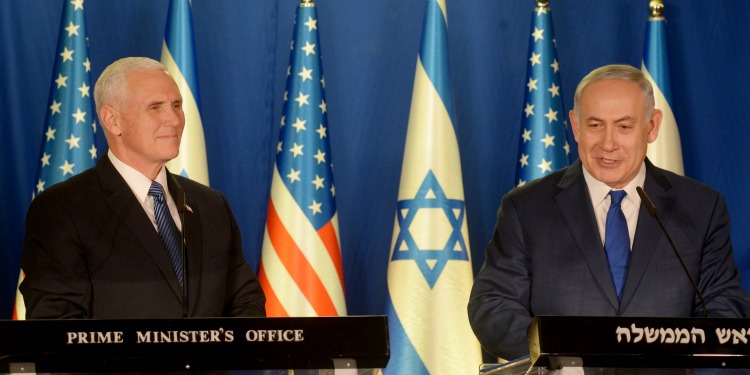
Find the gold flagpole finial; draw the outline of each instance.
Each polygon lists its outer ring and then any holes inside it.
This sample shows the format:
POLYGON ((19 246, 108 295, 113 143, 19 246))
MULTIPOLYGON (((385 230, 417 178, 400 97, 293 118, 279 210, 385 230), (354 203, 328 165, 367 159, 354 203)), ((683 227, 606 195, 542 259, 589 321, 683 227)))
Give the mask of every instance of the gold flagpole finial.
POLYGON ((548 7, 549 1, 551 0, 536 0, 537 6, 538 7, 544 8, 548 7))
POLYGON ((649 1, 649 8, 651 19, 658 19, 663 18, 664 4, 663 0, 653 0, 649 1))
POLYGON ((315 3, 311 0, 301 0, 299 6, 302 7, 315 7, 315 3))

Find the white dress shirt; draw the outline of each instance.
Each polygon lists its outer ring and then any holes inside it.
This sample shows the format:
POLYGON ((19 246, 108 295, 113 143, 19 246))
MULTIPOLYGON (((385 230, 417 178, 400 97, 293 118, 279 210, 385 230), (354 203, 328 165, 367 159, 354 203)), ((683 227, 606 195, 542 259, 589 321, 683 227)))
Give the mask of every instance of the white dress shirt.
MULTIPOLYGON (((140 172, 121 161, 109 150, 107 155, 114 166, 119 173, 124 179, 134 194, 152 223, 155 229, 157 228, 154 213, 154 198, 148 195, 152 181, 140 172)), ((166 169, 163 165, 155 180, 162 185, 168 207, 173 220, 180 231, 182 225, 176 205, 169 191, 167 181, 166 169)))

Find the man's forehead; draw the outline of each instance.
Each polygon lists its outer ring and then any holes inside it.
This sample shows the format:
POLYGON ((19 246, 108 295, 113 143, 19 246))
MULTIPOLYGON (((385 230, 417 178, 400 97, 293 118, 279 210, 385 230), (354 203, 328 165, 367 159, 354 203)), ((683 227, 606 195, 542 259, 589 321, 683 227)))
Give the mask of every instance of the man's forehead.
POLYGON ((163 70, 144 70, 131 72, 126 78, 128 82, 128 91, 131 93, 151 93, 164 92, 165 86, 160 83, 164 83, 169 82, 168 86, 172 86, 179 96, 180 92, 179 87, 176 82, 170 74, 163 70), (146 86, 152 88, 152 90, 145 90, 146 86), (136 84, 135 87, 131 85, 136 84))

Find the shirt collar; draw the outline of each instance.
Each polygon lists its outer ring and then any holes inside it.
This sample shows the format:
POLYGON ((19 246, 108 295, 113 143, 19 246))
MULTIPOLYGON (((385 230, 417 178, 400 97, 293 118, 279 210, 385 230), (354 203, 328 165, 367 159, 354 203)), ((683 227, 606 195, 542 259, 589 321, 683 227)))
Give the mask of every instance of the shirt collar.
MULTIPOLYGON (((609 192, 613 189, 603 182, 598 180, 590 174, 584 166, 582 166, 584 177, 589 190, 591 200, 594 206, 595 207, 605 201, 609 202, 608 198, 609 192)), ((644 185, 646 174, 645 162, 643 162, 636 176, 621 190, 625 190, 627 194, 625 200, 630 202, 635 207, 639 207, 641 200, 637 192, 636 187, 644 185)))
MULTIPOLYGON (((145 202, 149 197, 148 192, 150 188, 152 181, 140 172, 121 161, 109 150, 107 154, 113 165, 124 179, 137 198, 139 202, 145 202)), ((167 183, 166 169, 163 165, 157 176, 155 181, 159 182, 162 186, 166 195, 169 195, 167 183)))

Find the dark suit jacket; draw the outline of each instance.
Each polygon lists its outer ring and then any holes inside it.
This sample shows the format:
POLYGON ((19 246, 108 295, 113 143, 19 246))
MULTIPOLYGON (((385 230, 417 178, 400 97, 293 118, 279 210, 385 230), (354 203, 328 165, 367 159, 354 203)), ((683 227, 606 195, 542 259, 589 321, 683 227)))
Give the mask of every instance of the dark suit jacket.
MULTIPOLYGON (((640 209, 627 277, 621 303, 617 297, 579 159, 569 167, 511 191, 503 198, 494 234, 486 249, 485 262, 475 281, 468 306, 470 323, 482 346, 491 353, 502 358, 513 359, 528 354, 527 329, 534 315, 691 317, 702 315, 702 308, 689 281, 661 229, 645 208, 640 209)), ((660 216, 706 300, 710 317, 746 317, 750 312, 750 300, 740 284, 739 274, 734 264, 727 208, 722 194, 701 183, 658 168, 646 160, 646 179, 643 187, 657 208, 660 216)))
MULTIPOLYGON (((183 316, 182 291, 165 249, 153 225, 125 181, 105 155, 95 167, 50 188, 34 199, 27 213, 25 238, 21 266, 26 276, 20 287, 27 310, 26 318, 90 318, 105 319, 128 318, 179 318, 183 316)), ((183 232, 185 236, 189 294, 188 317, 245 316, 265 316, 265 296, 249 264, 244 260, 239 230, 234 217, 225 199, 220 193, 196 182, 168 173, 168 187, 173 198, 180 196, 183 188, 188 209, 184 215, 183 232)))

